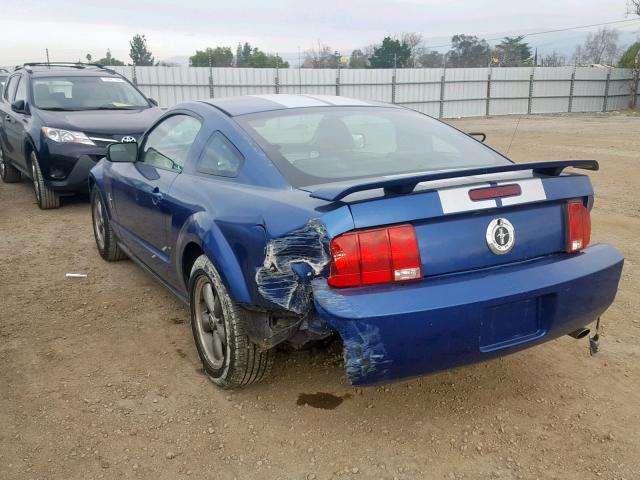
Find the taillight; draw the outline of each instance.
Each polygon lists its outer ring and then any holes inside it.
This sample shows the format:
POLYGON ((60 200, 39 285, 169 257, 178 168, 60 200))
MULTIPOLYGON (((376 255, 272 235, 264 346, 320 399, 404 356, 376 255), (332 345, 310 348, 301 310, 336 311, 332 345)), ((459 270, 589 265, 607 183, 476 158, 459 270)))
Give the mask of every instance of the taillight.
POLYGON ((401 225, 391 227, 357 231, 343 234, 331 240, 330 245, 332 258, 328 283, 331 287, 347 287, 413 280, 422 278, 421 262, 414 228, 410 225, 401 225))
POLYGON ((590 242, 591 227, 590 212, 580 201, 572 201, 567 204, 567 251, 571 253, 577 252, 585 248, 590 242))

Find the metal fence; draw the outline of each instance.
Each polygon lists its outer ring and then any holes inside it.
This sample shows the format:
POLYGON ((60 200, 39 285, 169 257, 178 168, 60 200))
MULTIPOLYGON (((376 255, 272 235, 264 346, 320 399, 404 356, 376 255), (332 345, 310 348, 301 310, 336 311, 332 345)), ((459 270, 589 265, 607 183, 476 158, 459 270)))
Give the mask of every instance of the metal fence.
POLYGON ((137 84, 144 93, 155 99, 165 108, 183 101, 248 94, 291 93, 338 95, 400 104, 439 118, 538 113, 586 112, 601 112, 625 109, 630 105, 634 82, 639 97, 638 78, 631 69, 576 67, 416 69, 273 69, 185 67, 141 67, 126 66, 113 68, 137 84))

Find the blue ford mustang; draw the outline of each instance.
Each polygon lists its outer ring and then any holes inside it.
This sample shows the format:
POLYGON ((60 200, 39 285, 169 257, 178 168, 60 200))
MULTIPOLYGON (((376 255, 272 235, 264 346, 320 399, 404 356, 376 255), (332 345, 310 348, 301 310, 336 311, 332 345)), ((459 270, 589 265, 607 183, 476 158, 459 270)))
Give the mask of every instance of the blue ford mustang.
POLYGON ((337 334, 344 345, 346 373, 353 384, 362 385, 396 380, 501 356, 567 334, 581 338, 614 300, 624 259, 611 245, 590 245, 592 189, 588 176, 566 171, 567 167, 598 170, 595 161, 563 161, 516 164, 468 135, 424 115, 397 106, 326 96, 262 95, 184 103, 167 111, 135 144, 112 144, 106 157, 92 169, 90 180, 94 231, 99 252, 107 261, 130 257, 190 306, 193 335, 207 376, 220 387, 235 388, 262 379, 272 366, 274 347, 285 342, 296 347, 337 334))

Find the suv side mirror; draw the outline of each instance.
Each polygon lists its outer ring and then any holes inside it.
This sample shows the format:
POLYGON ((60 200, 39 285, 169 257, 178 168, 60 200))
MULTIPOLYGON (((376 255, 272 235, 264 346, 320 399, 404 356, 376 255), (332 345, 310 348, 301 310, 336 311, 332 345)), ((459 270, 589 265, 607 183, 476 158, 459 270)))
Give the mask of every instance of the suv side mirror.
POLYGON ((149 102, 153 105, 157 107, 159 105, 157 100, 156 100, 152 98, 148 98, 149 102))
POLYGON ((108 144, 106 156, 107 160, 111 162, 117 162, 132 163, 137 161, 138 151, 138 143, 113 143, 109 145, 108 144))
POLYGON ((11 104, 11 108, 14 112, 19 113, 28 113, 26 108, 26 104, 24 100, 17 100, 11 104))

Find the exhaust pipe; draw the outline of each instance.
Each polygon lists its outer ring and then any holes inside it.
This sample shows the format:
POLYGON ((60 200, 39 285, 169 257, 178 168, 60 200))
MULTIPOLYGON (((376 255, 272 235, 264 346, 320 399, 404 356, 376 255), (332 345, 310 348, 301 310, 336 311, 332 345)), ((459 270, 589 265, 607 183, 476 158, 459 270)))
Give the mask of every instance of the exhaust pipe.
POLYGON ((569 333, 568 335, 575 339, 581 339, 585 337, 590 334, 590 329, 586 328, 581 328, 569 333))

